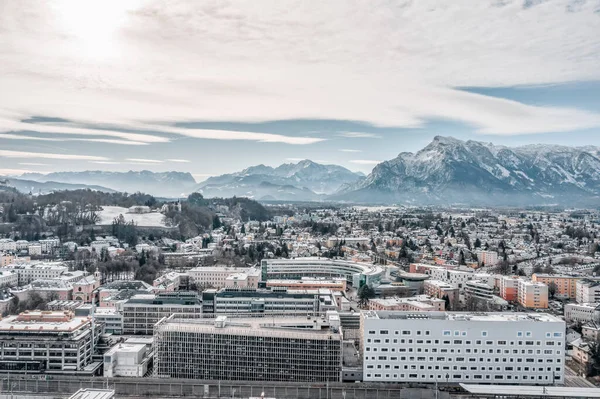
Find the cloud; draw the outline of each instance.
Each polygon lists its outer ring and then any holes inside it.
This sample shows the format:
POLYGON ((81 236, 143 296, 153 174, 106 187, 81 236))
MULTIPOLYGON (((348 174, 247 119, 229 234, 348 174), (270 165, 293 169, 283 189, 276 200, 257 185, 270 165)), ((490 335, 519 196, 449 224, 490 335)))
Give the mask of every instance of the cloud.
POLYGON ((56 142, 74 141, 104 143, 124 145, 147 145, 148 143, 136 141, 123 140, 113 139, 91 138, 73 138, 71 137, 65 138, 36 137, 17 134, 4 133, 0 135, 0 139, 23 140, 49 141, 56 142))
POLYGON ((382 162, 383 161, 373 160, 362 160, 358 159, 360 160, 350 160, 349 162, 356 164, 365 165, 376 165, 382 162))
POLYGON ((182 163, 188 163, 191 161, 184 159, 166 159, 167 162, 182 163))
POLYGON ((96 161, 108 160, 107 158, 99 156, 80 155, 68 154, 45 153, 29 152, 16 151, 4 150, 0 150, 0 157, 11 158, 37 158, 48 159, 71 160, 96 161))
MULTIPOLYGON (((307 8, 302 0, 253 2, 189 2, 181 0, 131 3, 119 2, 109 6, 101 0, 92 0, 83 7, 74 3, 8 1, 0 15, 0 57, 0 132, 37 132, 53 138, 68 135, 94 140, 122 140, 131 143, 162 144, 173 140, 173 136, 218 140, 240 140, 310 146, 325 139, 259 132, 182 128, 177 123, 200 121, 233 121, 256 122, 291 119, 349 120, 391 127, 420 127, 433 118, 469 124, 478 133, 505 135, 572 131, 600 126, 600 114, 571 107, 545 107, 466 92, 459 87, 506 87, 600 80, 600 20, 595 2, 582 2, 573 8, 573 0, 553 0, 526 7, 521 0, 505 0, 500 8, 497 2, 472 0, 391 2, 383 0, 368 2, 326 1, 307 8), (61 118, 69 122, 24 122, 35 116, 61 118)), ((351 138, 376 138, 375 133, 343 132, 337 136, 351 138)))
POLYGON ((358 153, 362 152, 362 150, 352 149, 341 149, 338 151, 349 153, 358 153))
POLYGON ((122 164, 122 162, 114 161, 91 161, 89 162, 94 164, 109 165, 118 165, 122 164))
POLYGON ((132 162, 137 163, 156 164, 160 164, 164 162, 165 161, 159 160, 150 159, 134 158, 129 158, 126 160, 132 162))
POLYGON ((26 162, 17 163, 20 165, 27 166, 47 166, 49 165, 44 163, 26 162))
POLYGON ((381 138, 381 136, 372 133, 360 132, 343 132, 338 134, 339 137, 354 138, 381 138))

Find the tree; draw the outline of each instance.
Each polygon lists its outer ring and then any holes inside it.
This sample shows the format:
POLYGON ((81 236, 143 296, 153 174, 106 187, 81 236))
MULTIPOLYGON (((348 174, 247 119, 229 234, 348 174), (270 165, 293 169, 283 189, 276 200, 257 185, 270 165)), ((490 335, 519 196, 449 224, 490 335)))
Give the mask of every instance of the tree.
POLYGON ((480 248, 481 246, 481 241, 478 237, 475 241, 474 246, 476 248, 480 248))
POLYGON ((246 233, 245 224, 242 224, 240 232, 241 234, 245 234, 246 233))
POLYGON ((370 285, 366 284, 359 288, 358 292, 358 296, 359 300, 358 302, 359 306, 365 306, 368 302, 368 300, 375 297, 375 291, 370 285))
POLYGON ((548 293, 553 300, 555 296, 555 295, 557 291, 557 287, 555 282, 553 281, 551 281, 548 285, 548 293))
POLYGON ((450 303, 450 299, 448 295, 446 293, 441 299, 445 301, 445 309, 446 311, 451 310, 450 303))
POLYGON ((596 376, 600 374, 600 342, 596 341, 592 341, 589 345, 589 370, 588 374, 592 376, 596 376))
POLYGON ((218 215, 213 216, 212 227, 213 229, 217 229, 221 227, 222 225, 222 224, 218 215))

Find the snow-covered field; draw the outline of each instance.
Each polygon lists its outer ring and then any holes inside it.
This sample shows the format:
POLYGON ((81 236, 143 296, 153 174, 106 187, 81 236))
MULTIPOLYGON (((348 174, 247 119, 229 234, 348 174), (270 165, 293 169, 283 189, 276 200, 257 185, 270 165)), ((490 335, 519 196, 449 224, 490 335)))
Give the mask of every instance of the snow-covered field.
POLYGON ((157 212, 142 214, 129 213, 127 208, 115 206, 103 206, 103 209, 100 213, 100 218, 99 225, 108 225, 112 224, 113 220, 122 214, 127 222, 134 221, 135 224, 142 227, 166 227, 164 215, 157 212))

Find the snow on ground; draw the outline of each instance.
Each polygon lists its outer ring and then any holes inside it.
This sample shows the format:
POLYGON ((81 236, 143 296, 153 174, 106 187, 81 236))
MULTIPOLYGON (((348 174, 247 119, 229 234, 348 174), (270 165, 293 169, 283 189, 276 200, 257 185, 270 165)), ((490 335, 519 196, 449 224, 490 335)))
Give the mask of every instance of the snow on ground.
POLYGON ((164 214, 156 212, 141 214, 128 213, 128 209, 123 207, 113 206, 102 206, 103 209, 100 213, 100 221, 96 224, 101 225, 108 225, 112 224, 113 220, 122 214, 127 222, 134 221, 135 224, 142 227, 166 227, 164 214))

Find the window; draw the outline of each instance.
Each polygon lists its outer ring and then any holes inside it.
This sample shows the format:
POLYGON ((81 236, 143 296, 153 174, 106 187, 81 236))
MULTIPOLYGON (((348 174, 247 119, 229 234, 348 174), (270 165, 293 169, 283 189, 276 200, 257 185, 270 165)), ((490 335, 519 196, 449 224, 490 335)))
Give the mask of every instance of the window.
POLYGON ((443 332, 443 336, 449 336, 451 335, 451 331, 447 330, 446 330, 444 331, 443 332))
POLYGON ((370 335, 376 334, 377 333, 373 330, 371 330, 367 333, 370 335))
POLYGON ((388 335, 389 333, 389 331, 387 330, 381 330, 379 331, 380 335, 388 335))
POLYGON ((481 334, 482 337, 487 337, 488 333, 487 331, 482 331, 481 334))
POLYGON ((410 335, 411 332, 407 330, 403 330, 402 333, 402 335, 410 335))

